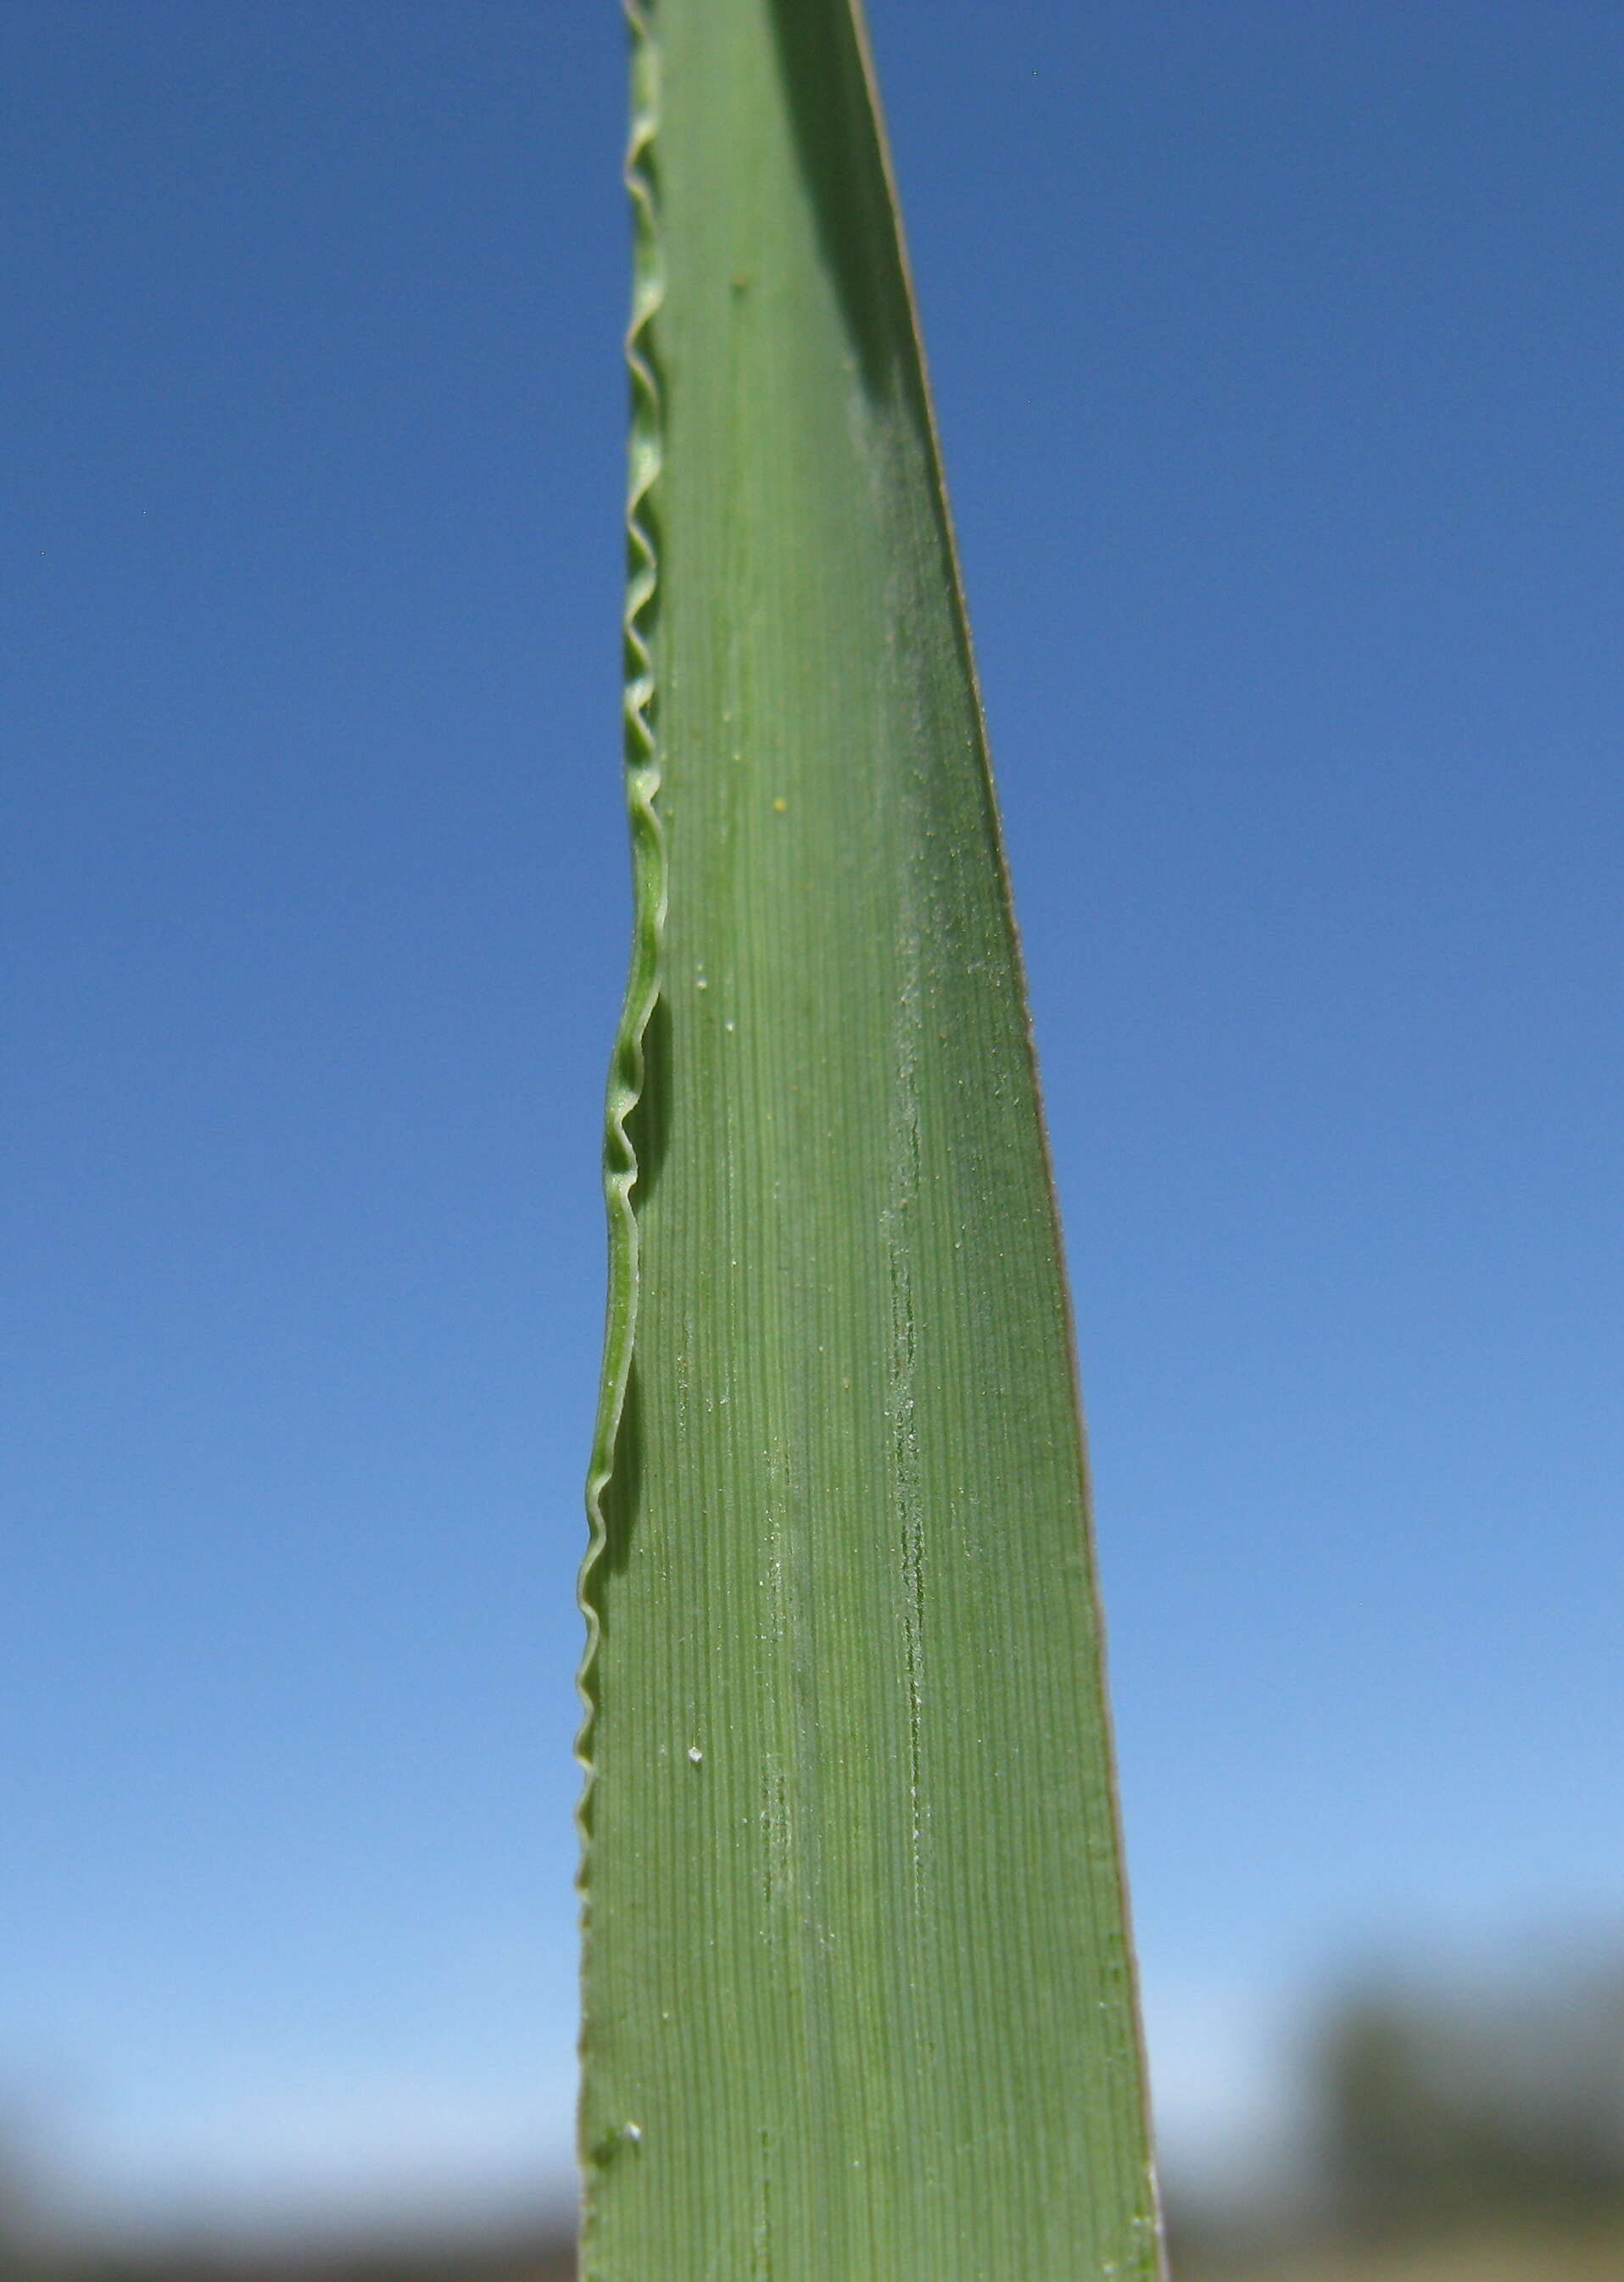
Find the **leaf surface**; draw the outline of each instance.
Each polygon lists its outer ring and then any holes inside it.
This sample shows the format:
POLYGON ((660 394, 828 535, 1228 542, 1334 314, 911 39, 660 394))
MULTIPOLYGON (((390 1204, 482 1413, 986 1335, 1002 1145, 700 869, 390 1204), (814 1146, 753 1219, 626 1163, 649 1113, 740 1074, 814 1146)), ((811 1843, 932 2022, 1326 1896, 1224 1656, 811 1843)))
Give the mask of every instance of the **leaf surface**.
POLYGON ((633 13, 635 293, 627 723, 637 909, 633 973, 610 1091, 610 1308, 586 1574, 584 2152, 587 2282, 1126 2282, 1161 2271, 1068 1304, 1007 881, 940 464, 862 21, 848 0, 657 0, 633 13))

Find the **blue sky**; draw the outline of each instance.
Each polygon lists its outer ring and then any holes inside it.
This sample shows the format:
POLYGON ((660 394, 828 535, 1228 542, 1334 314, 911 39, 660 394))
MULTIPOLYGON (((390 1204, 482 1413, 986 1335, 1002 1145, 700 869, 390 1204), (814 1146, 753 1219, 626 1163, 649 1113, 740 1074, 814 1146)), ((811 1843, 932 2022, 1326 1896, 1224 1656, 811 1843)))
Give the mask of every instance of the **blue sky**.
MULTIPOLYGON (((0 1754, 0 2094, 82 2209, 365 2210, 411 2197, 492 2203, 567 2164, 573 2041, 574 1574, 602 1292, 598 1109, 628 929, 618 721, 623 385, 622 35, 612 5, 74 4, 0 16, 4 588, 0 1045, 7 1076, 1 1206, 0 1754)), ((1006 816, 1075 1278, 1153 2059, 1174 2147, 1215 2160, 1282 2108, 1293 2026, 1317 1989, 1370 1959, 1561 1952, 1624 1931, 1620 1145, 1624 667, 1624 161, 1616 130, 1624 19, 1605 5, 1061 5, 1045 0, 872 0, 1006 816)))

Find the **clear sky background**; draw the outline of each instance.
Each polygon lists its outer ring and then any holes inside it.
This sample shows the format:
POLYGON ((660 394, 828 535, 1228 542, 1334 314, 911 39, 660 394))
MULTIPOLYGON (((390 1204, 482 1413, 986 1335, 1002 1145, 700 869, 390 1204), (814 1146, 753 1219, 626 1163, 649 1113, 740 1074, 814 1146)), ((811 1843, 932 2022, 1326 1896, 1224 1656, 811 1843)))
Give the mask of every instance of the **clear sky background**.
MULTIPOLYGON (((600 1098, 629 928, 618 742, 624 322, 623 34, 610 1, 34 0, 0 11, 0 2100, 84 2211, 353 2212, 434 2199, 490 2208, 567 2168, 572 2091, 575 1576, 601 1317, 600 1098)), ((1624 979, 1624 14, 1614 5, 871 0, 991 716, 1073 1262, 1147 2011, 1170 2151, 1219 2162, 1288 2104, 1294 2025, 1335 1977, 1383 1959, 1554 1958, 1624 1931, 1620 979, 1624 979)))

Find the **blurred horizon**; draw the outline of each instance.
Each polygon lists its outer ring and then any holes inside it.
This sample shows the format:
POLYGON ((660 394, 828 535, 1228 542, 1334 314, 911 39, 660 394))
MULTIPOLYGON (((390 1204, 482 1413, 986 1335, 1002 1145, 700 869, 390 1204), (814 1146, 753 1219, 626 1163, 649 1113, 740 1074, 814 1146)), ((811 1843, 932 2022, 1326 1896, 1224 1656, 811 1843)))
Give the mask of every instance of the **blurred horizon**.
MULTIPOLYGON (((600 1106, 630 927, 618 726, 625 390, 624 37, 611 0, 286 0, 274 12, 196 0, 47 4, 0 13, 5 243, 6 796, 0 1038, 11 1079, 0 1250, 8 1463, 0 1493, 0 1797, 17 1864, 0 1892, 0 2183, 106 2237, 534 2227, 573 2193, 577 1570, 602 1297, 600 1106)), ((1624 350, 1624 15, 1608 6, 1326 5, 869 0, 988 708, 1071 1260, 1152 2076, 1169 2179, 1203 2208, 1289 2200, 1306 2166, 1315 2036, 1359 1991, 1540 1989, 1614 1972, 1624 1948, 1624 1820, 1617 1812, 1624 1442, 1624 1094, 1615 1075, 1624 851, 1624 450, 1612 385, 1624 350)))
MULTIPOLYGON (((1429 1966, 1347 1986, 1297 2026, 1294 2121, 1245 2166, 1192 2176, 1176 2160, 1165 2181, 1174 2270, 1185 2282, 1599 2282, 1624 2259, 1624 1951, 1584 1970, 1567 1963, 1475 1972, 1443 1985, 1429 1966)), ((0 2149, 0 2274, 9 2282, 154 2282, 183 2272, 194 2282, 315 2275, 406 2278, 436 2273, 540 2282, 574 2273, 572 2200, 526 2181, 517 2192, 436 2205, 397 2190, 373 2208, 321 2212, 295 2201, 275 2212, 74 2213, 38 2176, 7 2169, 0 2149)))

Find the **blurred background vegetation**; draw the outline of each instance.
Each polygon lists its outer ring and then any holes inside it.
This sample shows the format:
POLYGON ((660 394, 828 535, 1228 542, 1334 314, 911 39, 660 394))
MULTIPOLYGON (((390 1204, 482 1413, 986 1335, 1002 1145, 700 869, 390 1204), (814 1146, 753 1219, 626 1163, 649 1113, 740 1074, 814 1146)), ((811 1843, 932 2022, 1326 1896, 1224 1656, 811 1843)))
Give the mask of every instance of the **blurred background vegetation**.
MULTIPOLYGON (((1174 2282, 1617 2282, 1624 2274, 1624 1961, 1604 1969, 1530 1969, 1525 1977, 1441 1985, 1435 1976, 1389 1975, 1343 1989, 1306 2025, 1300 2049, 1297 2133, 1290 2149, 1260 2177, 1191 2196, 1175 2176, 1167 2182, 1174 2282)), ((574 2273, 569 2213, 535 2213, 529 2223, 466 2224, 429 2238, 409 2228, 318 2240, 295 2232, 180 2239, 86 2239, 18 2162, 0 2167, 0 2272, 7 2282, 559 2282, 574 2273)))
POLYGON ((1168 2182, 1174 2273, 1180 2282, 1218 2277, 1280 2282, 1601 2282, 1624 2277, 1624 1967, 1584 1972, 1531 1971, 1525 1981, 1441 1987, 1423 1977, 1390 1977, 1348 1988, 1328 2004, 1304 2039, 1300 2084, 1300 2129, 1292 2159, 1269 2185, 1227 2203, 1185 2203, 1176 2177, 1168 2182))

